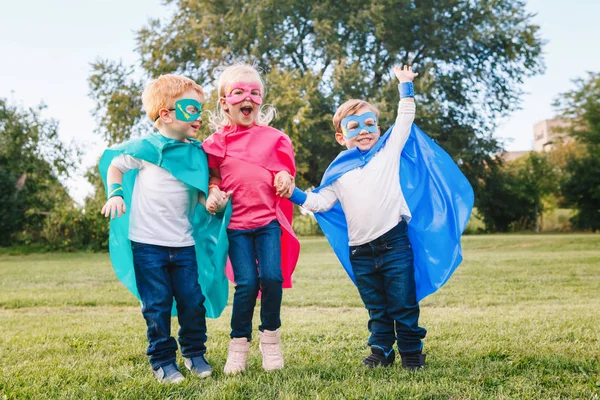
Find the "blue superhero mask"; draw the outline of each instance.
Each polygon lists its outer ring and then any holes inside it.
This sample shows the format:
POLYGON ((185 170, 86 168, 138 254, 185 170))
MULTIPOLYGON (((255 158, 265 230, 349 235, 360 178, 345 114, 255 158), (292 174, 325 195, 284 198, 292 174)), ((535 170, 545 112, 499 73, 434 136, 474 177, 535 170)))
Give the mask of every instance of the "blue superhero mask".
POLYGON ((354 137, 358 135, 363 129, 370 133, 374 134, 378 134, 377 123, 377 118, 374 112, 367 112, 360 115, 353 114, 342 119, 341 123, 342 131, 344 138, 349 139, 354 137), (352 128, 348 128, 349 122, 356 122, 356 124, 352 124, 352 128), (372 125, 370 121, 368 125, 364 122, 368 121, 366 120, 372 120, 372 125))
POLYGON ((176 119, 187 122, 195 121, 199 119, 202 109, 202 103, 201 103, 194 99, 181 99, 175 103, 175 115, 176 119))

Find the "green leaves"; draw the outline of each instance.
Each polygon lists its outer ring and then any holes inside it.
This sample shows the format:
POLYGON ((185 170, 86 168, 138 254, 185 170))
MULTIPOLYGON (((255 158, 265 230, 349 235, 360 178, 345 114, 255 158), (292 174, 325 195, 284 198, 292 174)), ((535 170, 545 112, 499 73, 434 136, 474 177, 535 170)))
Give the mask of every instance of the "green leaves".
MULTIPOLYGON (((498 142, 491 136, 496 118, 518 108, 523 78, 540 73, 543 69, 539 29, 524 10, 524 2, 519 0, 497 0, 490 2, 467 0, 380 1, 354 0, 292 0, 284 2, 251 0, 243 2, 225 0, 220 2, 179 0, 167 2, 172 14, 165 20, 152 20, 137 33, 137 41, 142 75, 147 78, 173 72, 189 76, 210 90, 216 79, 215 68, 237 61, 253 62, 264 71, 268 94, 267 101, 279 109, 280 119, 273 124, 289 133, 294 140, 301 183, 317 185, 326 165, 341 148, 334 142, 332 125, 327 121, 340 103, 352 98, 363 98, 380 106, 382 113, 381 123, 383 131, 394 121, 398 98, 395 80, 390 73, 394 64, 411 63, 420 74, 417 80, 418 123, 457 159, 474 166, 468 171, 481 171, 474 163, 499 150, 498 142)), ((133 70, 120 64, 103 61, 94 64, 94 75, 90 80, 92 96, 99 103, 95 113, 102 126, 100 132, 111 144, 128 138, 128 126, 138 126, 138 102, 140 85, 132 77, 133 70)))
POLYGON ((579 229, 600 230, 600 73, 593 73, 589 72, 587 78, 580 78, 575 80, 576 89, 562 94, 555 100, 554 105, 561 117, 571 122, 565 130, 568 135, 577 141, 584 151, 577 153, 573 152, 566 162, 562 184, 562 191, 566 201, 578 211, 572 221, 579 229))
POLYGON ((59 180, 59 177, 67 179, 79 161, 78 150, 73 146, 65 145, 58 136, 58 121, 43 119, 40 115, 45 106, 27 109, 8 103, 5 99, 0 98, 0 139, 2 143, 0 147, 0 173, 3 183, 0 192, 0 205, 4 210, 0 215, 0 230, 3 236, 0 240, 0 244, 9 244, 16 239, 22 242, 36 241, 40 238, 45 215, 58 205, 68 204, 71 200, 59 180))
POLYGON ((93 73, 88 80, 90 88, 90 97, 97 103, 92 113, 98 122, 97 131, 109 145, 122 142, 149 128, 148 124, 142 125, 144 115, 142 107, 141 95, 143 88, 142 82, 132 77, 134 71, 132 67, 126 67, 120 62, 113 62, 105 60, 97 60, 92 66, 93 73))

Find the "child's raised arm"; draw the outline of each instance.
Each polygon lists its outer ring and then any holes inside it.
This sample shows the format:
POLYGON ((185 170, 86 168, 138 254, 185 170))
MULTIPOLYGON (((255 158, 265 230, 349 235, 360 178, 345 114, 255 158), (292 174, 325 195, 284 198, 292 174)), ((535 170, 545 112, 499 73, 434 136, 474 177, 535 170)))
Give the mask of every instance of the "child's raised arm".
POLYGON ((396 66, 394 70, 395 75, 399 82, 398 87, 401 100, 399 103, 397 118, 388 142, 387 146, 393 148, 394 152, 399 153, 401 152, 408 138, 415 115, 414 90, 412 81, 419 74, 412 71, 412 67, 404 65, 404 67, 396 66))
POLYGON ((399 82, 399 86, 401 98, 401 101, 406 102, 414 102, 414 91, 412 83, 414 78, 419 75, 413 71, 411 66, 404 65, 403 67, 399 66, 394 66, 394 72, 399 82))

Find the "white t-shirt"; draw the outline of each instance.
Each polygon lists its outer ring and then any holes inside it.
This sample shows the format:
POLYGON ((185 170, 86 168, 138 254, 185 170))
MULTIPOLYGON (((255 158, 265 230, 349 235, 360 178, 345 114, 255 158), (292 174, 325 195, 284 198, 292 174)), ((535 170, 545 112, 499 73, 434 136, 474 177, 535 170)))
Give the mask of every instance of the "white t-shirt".
POLYGON ((130 209, 126 210, 130 215, 129 239, 136 242, 171 247, 182 247, 194 245, 193 230, 191 222, 195 208, 198 202, 198 190, 187 185, 177 179, 168 171, 154 164, 126 155, 121 155, 114 158, 110 163, 124 173, 133 169, 139 169, 132 196, 130 209))
POLYGON ((307 193, 307 198, 302 207, 314 212, 327 211, 340 201, 346 217, 348 227, 349 245, 356 246, 370 242, 393 228, 403 218, 410 222, 411 214, 401 189, 399 180, 400 156, 403 148, 408 138, 415 114, 415 102, 399 102, 398 114, 395 125, 386 143, 363 168, 357 168, 346 173, 330 185, 324 188, 317 193, 307 193))

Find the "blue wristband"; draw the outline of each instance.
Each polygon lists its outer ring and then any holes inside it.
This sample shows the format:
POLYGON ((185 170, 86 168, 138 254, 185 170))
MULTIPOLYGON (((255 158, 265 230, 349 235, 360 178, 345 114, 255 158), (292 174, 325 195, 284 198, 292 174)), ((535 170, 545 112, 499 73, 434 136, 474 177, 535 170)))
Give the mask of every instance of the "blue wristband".
POLYGON ((306 200, 307 198, 307 194, 301 190, 297 188, 294 188, 294 190, 289 200, 298 205, 302 206, 306 200))
POLYGON ((414 97, 414 87, 413 82, 404 82, 397 85, 400 93, 400 97, 403 98, 410 98, 414 97))
POLYGON ((119 196, 123 198, 123 192, 122 185, 118 183, 113 183, 115 184, 111 184, 108 186, 107 199, 109 199, 116 196, 119 196))

